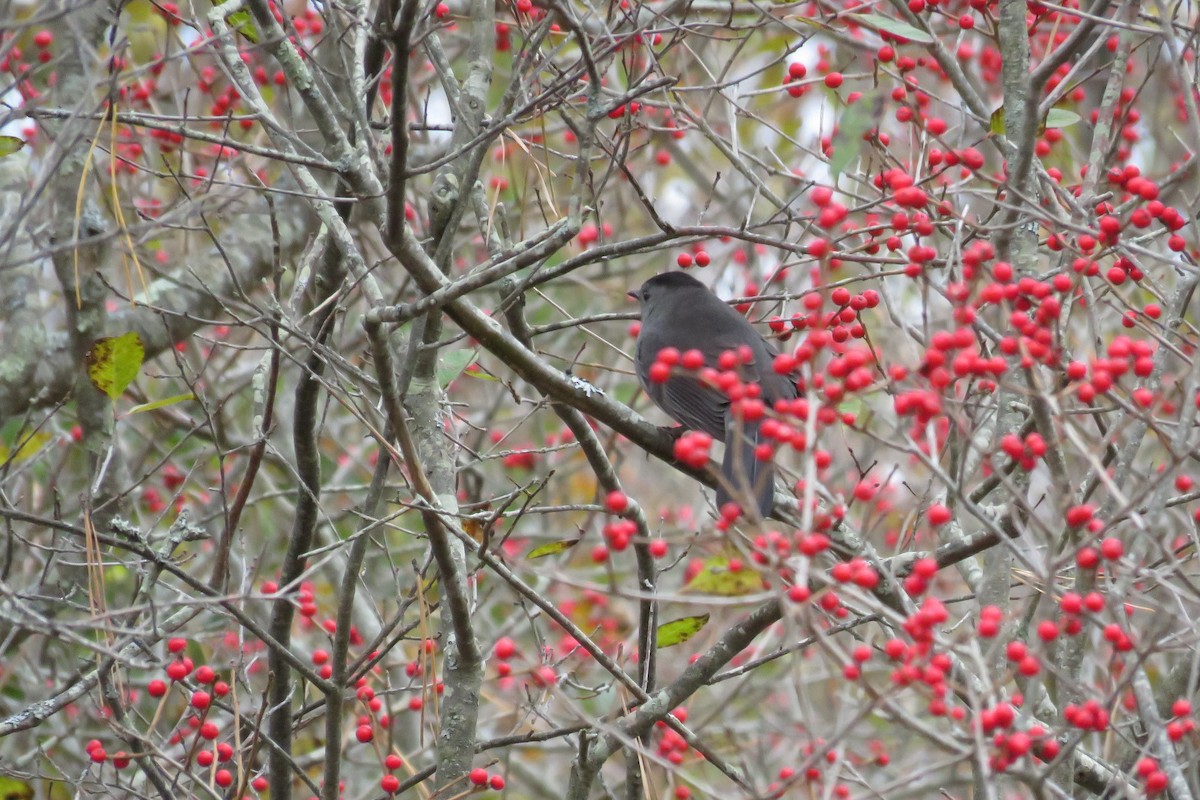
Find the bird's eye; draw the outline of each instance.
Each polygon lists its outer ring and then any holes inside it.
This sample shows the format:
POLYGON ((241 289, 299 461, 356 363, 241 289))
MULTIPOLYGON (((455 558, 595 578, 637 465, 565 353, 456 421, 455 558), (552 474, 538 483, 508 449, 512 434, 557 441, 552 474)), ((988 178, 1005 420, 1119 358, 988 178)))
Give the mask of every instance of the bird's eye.
POLYGON ((650 298, 650 294, 648 290, 643 290, 642 295, 642 302, 648 302, 650 298))

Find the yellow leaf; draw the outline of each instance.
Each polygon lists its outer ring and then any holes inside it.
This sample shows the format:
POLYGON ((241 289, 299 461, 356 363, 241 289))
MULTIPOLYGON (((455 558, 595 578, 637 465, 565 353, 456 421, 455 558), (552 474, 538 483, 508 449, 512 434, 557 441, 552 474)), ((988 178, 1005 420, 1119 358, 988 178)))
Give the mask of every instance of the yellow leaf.
POLYGON ((574 546, 579 542, 578 538, 574 539, 556 541, 544 544, 534 548, 526 556, 527 559, 536 559, 555 554, 560 553, 574 546))
POLYGON ((25 141, 15 136, 4 135, 0 137, 0 158, 5 157, 21 150, 25 145, 25 141))
MULTIPOLYGON (((38 453, 47 442, 53 438, 52 434, 45 432, 37 432, 21 439, 15 451, 11 451, 4 444, 0 442, 0 463, 7 463, 10 459, 14 462, 19 462, 29 459, 38 453)), ((4 797, 0 795, 0 800, 4 797)))
POLYGON ((1002 135, 1005 131, 1005 116, 1004 107, 1000 105, 992 114, 989 121, 989 129, 993 134, 1002 135))
POLYGON ((155 410, 182 402, 195 399, 195 395, 191 392, 187 392, 158 400, 149 402, 135 406, 128 411, 129 415, 155 410))
POLYGON ((424 579, 423 594, 426 603, 432 605, 438 602, 440 598, 439 593, 438 580, 435 576, 424 579))
POLYGON ((124 33, 129 43, 129 50, 132 62, 136 65, 149 63, 165 52, 168 23, 150 0, 130 0, 122 10, 119 27, 124 33))
POLYGON ((32 785, 14 778, 0 776, 0 800, 31 800, 34 796, 32 785))
POLYGON ((751 594, 763 590, 763 579, 759 573, 745 564, 741 558, 721 555, 706 559, 702 568, 684 588, 686 592, 716 595, 730 597, 751 594))
POLYGON ((665 623, 658 628, 656 634, 656 645, 659 650, 686 642, 704 627, 709 620, 709 613, 695 616, 686 617, 665 623))
POLYGON ((136 377, 144 360, 144 347, 139 335, 135 332, 130 332, 117 337, 106 337, 96 341, 85 357, 89 379, 97 390, 108 395, 111 400, 116 400, 136 377))

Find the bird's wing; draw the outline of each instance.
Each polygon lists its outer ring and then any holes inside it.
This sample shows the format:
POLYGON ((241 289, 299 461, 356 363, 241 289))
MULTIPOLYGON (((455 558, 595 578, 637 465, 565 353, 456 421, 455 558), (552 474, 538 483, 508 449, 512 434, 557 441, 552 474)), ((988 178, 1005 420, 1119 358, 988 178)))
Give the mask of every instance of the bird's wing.
POLYGON ((781 399, 794 399, 797 395, 794 376, 780 375, 774 372, 773 361, 779 350, 764 337, 743 317, 732 309, 725 307, 736 315, 712 315, 715 322, 710 331, 718 354, 725 350, 737 350, 740 345, 749 343, 753 358, 741 368, 743 378, 756 380, 762 386, 764 399, 769 404, 781 399))
POLYGON ((702 384, 697 378, 686 375, 671 376, 666 382, 656 383, 650 380, 649 370, 659 351, 666 346, 684 350, 688 348, 683 341, 676 341, 677 328, 667 327, 668 336, 643 335, 637 342, 637 370, 640 383, 655 404, 671 417, 689 429, 705 432, 720 441, 724 441, 725 413, 730 401, 723 393, 702 384))
POLYGON ((765 363, 759 374, 764 397, 768 402, 773 403, 778 400, 788 400, 795 399, 798 395, 796 381, 800 376, 797 369, 790 374, 782 375, 774 371, 774 359, 778 352, 777 348, 766 339, 762 339, 762 345, 765 355, 765 363))
POLYGON ((661 348, 674 347, 681 352, 700 345, 704 352, 709 366, 715 367, 719 353, 749 344, 753 359, 740 369, 744 377, 761 383, 765 400, 769 403, 796 397, 795 384, 786 376, 776 375, 772 366, 776 351, 743 316, 703 288, 693 292, 679 293, 688 299, 660 312, 659 322, 651 331, 644 326, 638 341, 638 374, 640 382, 651 398, 663 411, 690 429, 706 432, 721 441, 725 440, 725 415, 730 404, 728 398, 720 391, 703 385, 693 377, 675 376, 660 385, 649 381, 649 369, 661 348))
POLYGON ((646 389, 656 404, 672 417, 690 429, 705 432, 721 442, 725 440, 725 422, 726 410, 729 406, 729 399, 722 393, 701 383, 698 379, 690 376, 681 375, 671 377, 665 383, 651 385, 646 389))

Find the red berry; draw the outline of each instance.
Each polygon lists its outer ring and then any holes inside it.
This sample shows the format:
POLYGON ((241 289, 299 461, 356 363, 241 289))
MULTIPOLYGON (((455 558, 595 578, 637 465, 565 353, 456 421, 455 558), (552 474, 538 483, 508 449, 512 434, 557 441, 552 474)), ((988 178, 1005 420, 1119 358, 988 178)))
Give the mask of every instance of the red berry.
POLYGON ((1083 598, 1078 594, 1073 592, 1069 592, 1064 594, 1060 601, 1060 608, 1064 613, 1073 614, 1077 614, 1081 613, 1083 605, 1083 598))
POLYGON ((951 518, 951 511, 946 507, 939 504, 934 504, 929 507, 928 514, 928 518, 931 524, 935 526, 940 526, 949 522, 951 518))
POLYGON ((824 77, 824 82, 827 87, 831 89, 836 89, 842 85, 843 81, 843 75, 838 72, 832 72, 824 77))
POLYGON ((487 784, 489 776, 486 770, 482 768, 473 768, 470 772, 468 777, 471 783, 477 786, 483 786, 487 784))
POLYGON ((1083 547, 1076 553, 1076 562, 1079 567, 1085 569, 1091 569, 1096 567, 1099 561, 1099 554, 1094 548, 1088 547, 1083 547))
POLYGON ((517 652, 517 647, 515 641, 508 637, 500 637, 494 646, 493 653, 499 660, 510 660, 517 652))
POLYGON ((1102 541, 1100 548, 1100 552, 1103 558, 1107 560, 1115 560, 1120 558, 1123 554, 1123 544, 1120 539, 1113 537, 1108 537, 1102 541))
POLYGON ((629 499, 624 493, 618 490, 615 490, 608 493, 605 499, 605 508, 609 513, 618 514, 624 513, 629 507, 629 499))
POLYGON ((1072 527, 1079 527, 1087 523, 1092 519, 1094 512, 1093 506, 1089 505, 1076 505, 1067 510, 1066 517, 1067 524, 1072 527))

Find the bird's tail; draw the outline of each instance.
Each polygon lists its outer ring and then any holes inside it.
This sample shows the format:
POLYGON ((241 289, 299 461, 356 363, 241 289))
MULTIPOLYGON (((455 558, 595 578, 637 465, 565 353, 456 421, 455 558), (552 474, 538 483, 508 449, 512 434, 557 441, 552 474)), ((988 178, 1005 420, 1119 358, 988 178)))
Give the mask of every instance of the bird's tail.
POLYGON ((760 460, 755 453, 760 439, 760 427, 758 422, 748 422, 736 419, 727 410, 726 417, 726 437, 721 479, 718 484, 716 499, 718 510, 731 501, 737 503, 744 511, 752 507, 757 509, 760 516, 765 519, 773 508, 775 483, 773 463, 769 460, 760 460))

